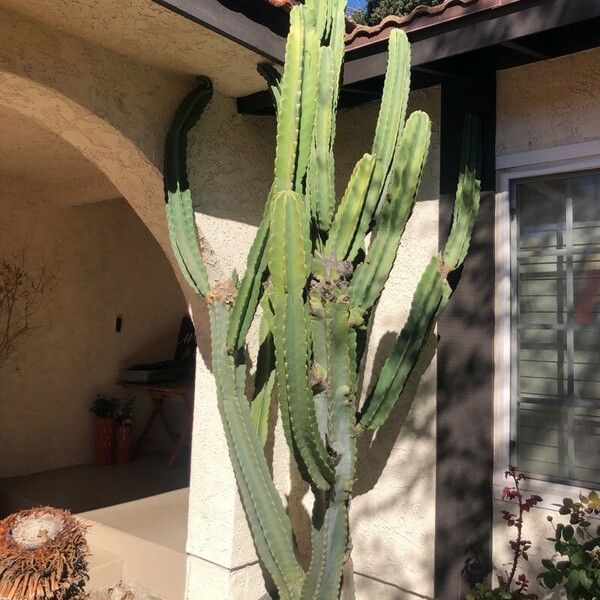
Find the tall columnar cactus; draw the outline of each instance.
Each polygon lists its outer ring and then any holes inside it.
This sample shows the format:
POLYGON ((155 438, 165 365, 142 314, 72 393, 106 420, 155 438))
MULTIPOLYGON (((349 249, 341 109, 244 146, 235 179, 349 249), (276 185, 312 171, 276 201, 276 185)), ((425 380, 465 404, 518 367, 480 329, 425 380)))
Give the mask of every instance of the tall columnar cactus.
POLYGON ((343 577, 348 584, 352 569, 344 569, 350 554, 348 511, 356 473, 356 439, 363 431, 376 429, 388 420, 428 337, 453 291, 447 276, 460 267, 465 258, 479 204, 478 157, 478 126, 474 117, 467 117, 453 224, 445 250, 429 262, 416 289, 408 319, 362 406, 359 373, 365 355, 369 319, 389 277, 405 226, 413 210, 430 141, 430 118, 420 110, 405 118, 410 82, 410 49, 405 33, 396 29, 389 38, 389 64, 373 146, 358 162, 338 204, 335 197, 333 148, 340 77, 344 54, 345 0, 309 0, 292 10, 283 76, 269 65, 259 68, 269 84, 278 117, 274 181, 267 199, 264 217, 248 256, 246 271, 241 281, 210 281, 198 241, 186 171, 186 136, 209 102, 213 87, 205 77, 184 101, 175 118, 167 140, 165 172, 168 222, 174 253, 189 284, 208 301, 212 338, 213 368, 222 420, 238 485, 258 553, 284 600, 327 600, 339 598, 343 577), (270 404, 276 396, 285 436, 302 474, 315 493, 311 565, 306 573, 297 559, 291 523, 271 477, 263 447, 268 433, 270 404), (249 327, 260 312, 260 342, 254 394, 248 399, 244 350, 249 327))

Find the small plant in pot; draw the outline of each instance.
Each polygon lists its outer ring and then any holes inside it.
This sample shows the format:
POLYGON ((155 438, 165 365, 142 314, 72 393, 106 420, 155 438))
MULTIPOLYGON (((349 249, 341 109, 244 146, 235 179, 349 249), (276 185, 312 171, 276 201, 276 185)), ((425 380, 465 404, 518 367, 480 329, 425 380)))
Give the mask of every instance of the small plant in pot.
POLYGON ((130 462, 132 457, 132 427, 134 398, 120 404, 115 413, 116 428, 115 441, 115 455, 117 464, 125 464, 130 462))
POLYGON ((94 463, 97 465, 107 465, 114 463, 114 440, 115 428, 114 421, 115 413, 118 407, 118 401, 104 394, 98 394, 95 398, 90 411, 96 416, 94 432, 94 463))

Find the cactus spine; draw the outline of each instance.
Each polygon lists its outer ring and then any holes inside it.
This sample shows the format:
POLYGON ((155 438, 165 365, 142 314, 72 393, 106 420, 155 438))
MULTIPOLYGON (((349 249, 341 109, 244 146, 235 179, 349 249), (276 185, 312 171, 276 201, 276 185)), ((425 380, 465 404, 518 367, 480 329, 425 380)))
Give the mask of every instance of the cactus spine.
POLYGON ((192 203, 186 175, 186 137, 211 98, 212 86, 205 77, 183 102, 174 120, 166 142, 165 180, 168 224, 175 256, 187 281, 197 293, 205 297, 209 308, 217 398, 237 482, 260 559, 272 577, 282 600, 337 600, 344 580, 352 577, 344 567, 350 555, 348 513, 356 469, 356 438, 366 429, 377 429, 388 419, 438 317, 453 293, 447 276, 463 265, 479 205, 479 136, 477 119, 467 118, 452 230, 444 252, 432 258, 417 287, 407 321, 364 402, 360 408, 359 370, 366 347, 366 332, 371 315, 388 279, 407 222, 413 210, 432 132, 429 117, 418 110, 405 119, 410 80, 410 48, 404 32, 395 29, 390 36, 388 70, 372 149, 359 160, 336 211, 333 144, 343 49, 345 0, 309 0, 292 10, 283 75, 267 64, 259 67, 269 86, 277 114, 277 137, 273 184, 266 203, 264 217, 248 256, 246 270, 241 281, 210 281, 196 236, 192 203), (286 439, 302 473, 315 493, 311 565, 305 573, 296 556, 292 526, 270 475, 264 450, 274 387, 278 389, 277 397, 286 439), (262 315, 254 394, 248 399, 244 350, 247 334, 260 306, 262 315))

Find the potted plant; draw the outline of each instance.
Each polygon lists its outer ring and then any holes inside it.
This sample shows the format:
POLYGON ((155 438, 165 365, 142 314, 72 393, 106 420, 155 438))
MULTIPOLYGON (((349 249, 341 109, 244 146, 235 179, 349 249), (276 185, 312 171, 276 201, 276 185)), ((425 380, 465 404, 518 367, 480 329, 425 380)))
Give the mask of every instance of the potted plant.
POLYGON ((114 460, 114 418, 116 410, 118 406, 118 402, 115 398, 111 398, 104 394, 98 394, 92 404, 91 411, 96 417, 94 435, 94 463, 97 465, 105 465, 112 464, 114 460))
POLYGON ((132 430, 133 408, 134 400, 133 398, 119 405, 115 413, 116 428, 115 441, 115 456, 117 464, 125 464, 131 462, 132 452, 132 430))

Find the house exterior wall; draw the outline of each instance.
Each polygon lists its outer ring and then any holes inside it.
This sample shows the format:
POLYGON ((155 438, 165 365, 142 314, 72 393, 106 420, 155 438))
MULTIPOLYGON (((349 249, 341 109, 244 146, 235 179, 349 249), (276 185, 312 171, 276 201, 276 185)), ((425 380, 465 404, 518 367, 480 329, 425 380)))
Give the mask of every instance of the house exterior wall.
MULTIPOLYGON (((433 570, 435 463, 435 359, 422 378, 415 406, 401 427, 401 414, 369 444, 365 438, 360 445, 357 490, 351 513, 357 591, 359 598, 433 597, 433 570)), ((218 94, 189 138, 189 175, 198 206, 198 228, 217 254, 223 272, 243 271, 248 250, 261 217, 272 176, 275 119, 237 115, 234 102, 218 94)), ((188 551, 191 555, 187 598, 257 598, 265 591, 241 506, 232 513, 222 500, 228 489, 236 488, 226 457, 226 446, 221 434, 220 418, 213 401, 196 405, 193 453, 188 551), (219 566, 235 570, 235 576, 225 581, 219 566)), ((411 297, 423 269, 438 247, 439 145, 439 90, 435 88, 412 93, 409 109, 426 109, 434 122, 431 150, 415 212, 404 236, 399 255, 375 317, 367 373, 373 371, 373 356, 379 366, 390 348, 392 334, 398 331, 408 314, 411 297)), ((336 156, 339 195, 357 159, 370 149, 379 105, 375 103, 340 112, 336 156)), ((291 466, 286 446, 279 426, 274 440, 273 469, 281 493, 289 498, 289 511, 297 529, 300 552, 307 556, 309 545, 307 490, 291 466)), ((199 372, 204 397, 209 397, 209 376, 199 372)))
MULTIPOLYGON (((95 394, 117 392, 122 398, 130 393, 115 386, 118 369, 131 363, 164 360, 172 357, 180 322, 187 309, 180 287, 162 251, 127 203, 121 199, 77 206, 39 204, 36 200, 0 196, 0 222, 4 224, 0 241, 0 256, 22 255, 34 271, 44 266, 55 279, 32 323, 33 333, 0 375, 0 478, 91 462, 93 420, 88 408, 95 394), (118 314, 123 318, 122 332, 115 333, 115 320, 118 314)), ((149 409, 148 399, 139 397, 136 423, 142 422, 149 409)))
MULTIPOLYGON (((534 150, 550 149, 572 144, 600 140, 600 48, 552 60, 536 63, 498 73, 497 114, 497 157, 534 150)), ((545 539, 553 533, 546 519, 549 515, 560 518, 555 511, 548 508, 551 503, 562 499, 550 499, 546 494, 546 504, 541 508, 536 508, 526 515, 525 537, 532 541, 532 549, 528 552, 530 559, 524 568, 533 583, 541 568, 541 559, 553 556, 553 545, 545 539)), ((510 559, 509 541, 511 532, 502 521, 500 511, 512 507, 498 499, 499 490, 495 489, 493 552, 495 568, 502 573, 510 559)), ((572 496, 577 496, 580 488, 572 488, 572 496)), ((508 465, 496 465, 496 469, 503 469, 508 465)))

